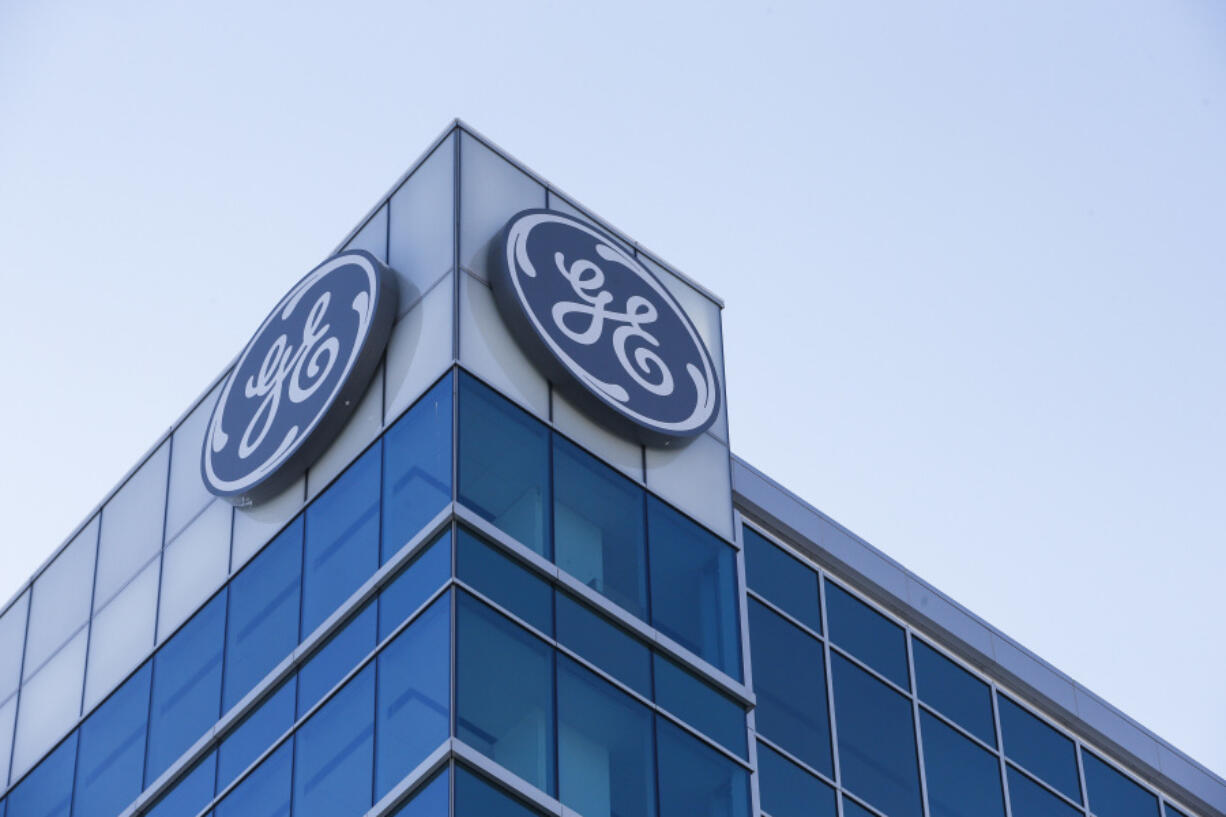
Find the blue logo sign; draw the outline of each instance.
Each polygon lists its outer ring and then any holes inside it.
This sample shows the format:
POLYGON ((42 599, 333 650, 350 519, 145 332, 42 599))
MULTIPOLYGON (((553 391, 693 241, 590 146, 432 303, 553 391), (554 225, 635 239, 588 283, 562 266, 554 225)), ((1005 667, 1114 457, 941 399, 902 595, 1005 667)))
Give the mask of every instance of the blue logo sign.
POLYGON ((369 253, 353 250, 333 257, 305 276, 272 311, 249 342, 223 386, 205 434, 201 467, 204 483, 211 492, 241 507, 276 495, 302 474, 346 423, 374 373, 389 336, 397 301, 395 275, 369 253))
POLYGON ((720 389, 711 357, 689 318, 661 282, 613 239, 586 222, 562 213, 535 209, 515 214, 491 246, 492 284, 497 303, 518 342, 559 388, 575 401, 599 414, 620 433, 647 444, 668 445, 696 436, 712 424, 720 406, 720 389))

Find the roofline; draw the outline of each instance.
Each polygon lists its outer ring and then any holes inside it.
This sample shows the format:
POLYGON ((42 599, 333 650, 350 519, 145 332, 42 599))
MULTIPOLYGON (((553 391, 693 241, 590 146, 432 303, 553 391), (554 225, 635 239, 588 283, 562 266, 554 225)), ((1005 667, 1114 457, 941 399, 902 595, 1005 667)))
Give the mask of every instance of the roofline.
POLYGON ((902 566, 890 557, 737 456, 732 456, 733 503, 748 517, 773 532, 905 620, 942 637, 942 644, 968 663, 1003 682, 1058 723, 1108 749, 1115 760, 1152 785, 1188 802, 1208 817, 1226 817, 1226 781, 902 566))

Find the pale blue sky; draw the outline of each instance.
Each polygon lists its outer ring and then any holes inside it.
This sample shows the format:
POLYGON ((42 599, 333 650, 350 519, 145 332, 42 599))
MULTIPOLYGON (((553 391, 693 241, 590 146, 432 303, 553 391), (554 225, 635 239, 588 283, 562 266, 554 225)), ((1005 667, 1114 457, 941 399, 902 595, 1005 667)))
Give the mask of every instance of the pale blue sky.
POLYGON ((733 450, 1219 773, 1226 772, 1222 581, 1226 573, 1226 6, 1216 0, 960 2, 776 2, 768 5, 504 3, 79 3, 0 1, 0 240, 6 309, 0 332, 5 388, 0 414, 6 442, 0 465, 0 598, 10 594, 230 359, 286 288, 330 249, 453 116, 461 116, 562 188, 724 297, 733 450))

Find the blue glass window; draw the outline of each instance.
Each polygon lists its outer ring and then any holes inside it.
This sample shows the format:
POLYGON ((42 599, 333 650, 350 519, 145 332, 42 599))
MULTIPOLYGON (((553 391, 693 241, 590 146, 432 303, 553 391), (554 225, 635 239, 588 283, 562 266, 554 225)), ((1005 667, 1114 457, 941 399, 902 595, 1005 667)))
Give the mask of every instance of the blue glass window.
POLYGON ((554 693, 554 650, 495 611, 465 593, 458 598, 457 717, 456 736, 538 788, 555 794, 554 693))
POLYGON ((842 800, 843 802, 843 817, 879 817, 865 808, 848 797, 844 796, 842 800))
POLYGON ((464 375, 460 379, 459 480, 459 500, 527 547, 548 558, 550 515, 546 513, 549 494, 549 433, 546 427, 470 376, 464 375))
POLYGON ((750 817, 749 775, 746 770, 661 717, 657 716, 659 811, 660 817, 693 817, 697 815, 724 817, 750 817))
POLYGON ((917 638, 912 638, 917 685, 919 698, 991 746, 996 745, 990 690, 988 686, 917 638))
POLYGON ((561 657, 558 666, 558 796, 563 804, 584 815, 617 815, 621 817, 653 817, 655 813, 655 767, 653 755, 652 714, 647 708, 568 658, 561 657))
POLYGON ((557 638, 564 645, 648 698, 652 697, 651 650, 635 637, 564 592, 558 592, 556 596, 557 612, 557 638))
POLYGON ((451 499, 452 405, 451 376, 447 375, 428 392, 385 433, 383 444, 383 522, 381 563, 385 562, 420 531, 451 499))
POLYGON ((1189 817, 1185 813, 1177 809, 1168 802, 1165 805, 1165 811, 1166 817, 1189 817))
POLYGON ((257 768, 220 802, 214 812, 215 817, 289 817, 292 792, 293 739, 283 744, 260 764, 257 768))
POLYGON ((1003 746, 1006 754, 1029 772, 1036 775, 1076 802, 1082 801, 1074 745, 1070 740, 1005 696, 998 695, 1003 746))
POLYGON ((448 580, 451 570, 451 531, 447 530, 442 533, 420 553, 381 590, 379 597, 379 640, 385 639, 389 635, 448 580))
POLYGON ((1007 776, 1012 817, 1081 817, 1082 812, 1068 804, 1010 765, 1007 771, 1007 776))
POLYGON ((1159 817, 1158 799, 1137 783, 1122 774, 1091 753, 1083 750, 1082 755, 1089 808, 1098 817, 1159 817))
POLYGON ((373 603, 368 602, 361 611, 309 658, 299 671, 297 714, 300 718, 376 647, 376 610, 373 603))
POLYGON ((741 705, 668 658, 655 654, 654 659, 655 701, 675 715, 701 731, 741 757, 747 759, 747 725, 744 710, 741 705))
POLYGON ((293 814, 297 817, 356 817, 365 813, 372 804, 371 782, 373 773, 375 689, 375 669, 369 665, 354 677, 298 730, 295 737, 294 786, 293 814))
POLYGON ((747 586, 819 634, 822 632, 821 615, 819 601, 819 582, 817 573, 779 547, 748 527, 742 527, 747 586))
POLYGON ((302 634, 308 635, 333 612, 376 571, 379 565, 380 443, 376 443, 354 463, 307 508, 306 523, 302 615, 302 634))
POLYGON ((909 700, 840 655, 832 654, 833 689, 838 732, 838 745, 842 784, 859 797, 892 817, 919 817, 922 813, 912 707, 909 700))
POLYGON ((74 731, 37 765, 12 791, 7 799, 8 814, 12 817, 68 817, 71 808, 73 780, 77 746, 78 732, 74 731))
POLYGON ((652 622, 657 629, 734 678, 741 679, 741 663, 735 555, 733 548, 658 500, 650 498, 648 504, 652 622))
POLYGON ((538 812, 461 765, 456 765, 455 770, 455 817, 540 817, 538 812))
POLYGON ((1004 817, 1004 803, 999 764, 997 757, 966 738, 931 714, 922 711, 921 726, 930 817, 1004 817))
POLYGON ((557 565, 580 581, 644 620, 648 617, 645 514, 643 490, 566 440, 555 436, 553 454, 554 482, 554 552, 557 565))
POLYGON ((758 767, 761 810, 772 817, 838 817, 834 791, 829 786, 765 744, 758 743, 758 767))
POLYGON ((392 817, 447 817, 449 810, 449 769, 445 767, 427 783, 416 791, 406 803, 393 813, 392 817))
POLYGON ((548 584, 502 550, 486 543, 462 527, 458 530, 457 557, 457 576, 497 603, 547 634, 553 634, 552 589, 548 584))
POLYGON ((223 709, 227 711, 255 686, 268 672, 293 651, 299 642, 299 627, 303 521, 300 515, 254 558, 231 582, 223 709))
POLYGON ((183 628, 159 649, 153 660, 152 692, 145 779, 146 786, 158 777, 217 721, 220 714, 223 654, 225 639, 226 593, 225 589, 194 615, 183 628))
POLYGON ((826 582, 828 623, 831 641, 848 651, 883 676, 905 689, 910 689, 904 630, 832 582, 826 582))
POLYGON ((146 817, 183 817, 183 815, 197 815, 214 797, 214 782, 216 770, 216 752, 211 752, 201 760, 164 795, 156 803, 146 814, 146 817))
POLYGON ((383 797, 448 737, 450 725, 450 595, 440 598, 380 653, 377 660, 376 780, 375 799, 383 797))
POLYGON ((222 742, 218 752, 217 786, 220 791, 227 786, 294 724, 295 714, 296 678, 290 677, 235 728, 222 742))
POLYGON ((122 811, 142 790, 145 742, 150 690, 151 664, 147 663, 89 716, 81 728, 77 768, 75 817, 112 817, 122 811))
POLYGON ((757 698, 756 730, 808 765, 829 776, 833 775, 824 657, 821 643, 762 604, 750 598, 748 605, 754 686, 757 698))

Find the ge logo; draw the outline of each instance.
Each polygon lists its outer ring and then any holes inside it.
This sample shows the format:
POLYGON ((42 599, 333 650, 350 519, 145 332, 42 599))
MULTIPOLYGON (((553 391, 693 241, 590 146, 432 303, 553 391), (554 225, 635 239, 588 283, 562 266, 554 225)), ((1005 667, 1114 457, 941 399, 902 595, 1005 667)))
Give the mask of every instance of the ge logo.
POLYGON ((650 444, 667 445, 701 434, 714 420, 719 408, 720 390, 710 355, 688 317, 658 279, 611 238, 589 224, 565 214, 544 210, 526 210, 512 217, 492 246, 493 289, 499 308, 520 344, 568 395, 598 413, 625 435, 650 444))
POLYGON ((374 372, 389 335, 397 300, 395 275, 367 252, 351 251, 333 257, 303 278, 272 311, 243 351, 222 389, 205 434, 201 470, 206 487, 213 493, 241 506, 275 495, 299 476, 347 421, 374 372))

